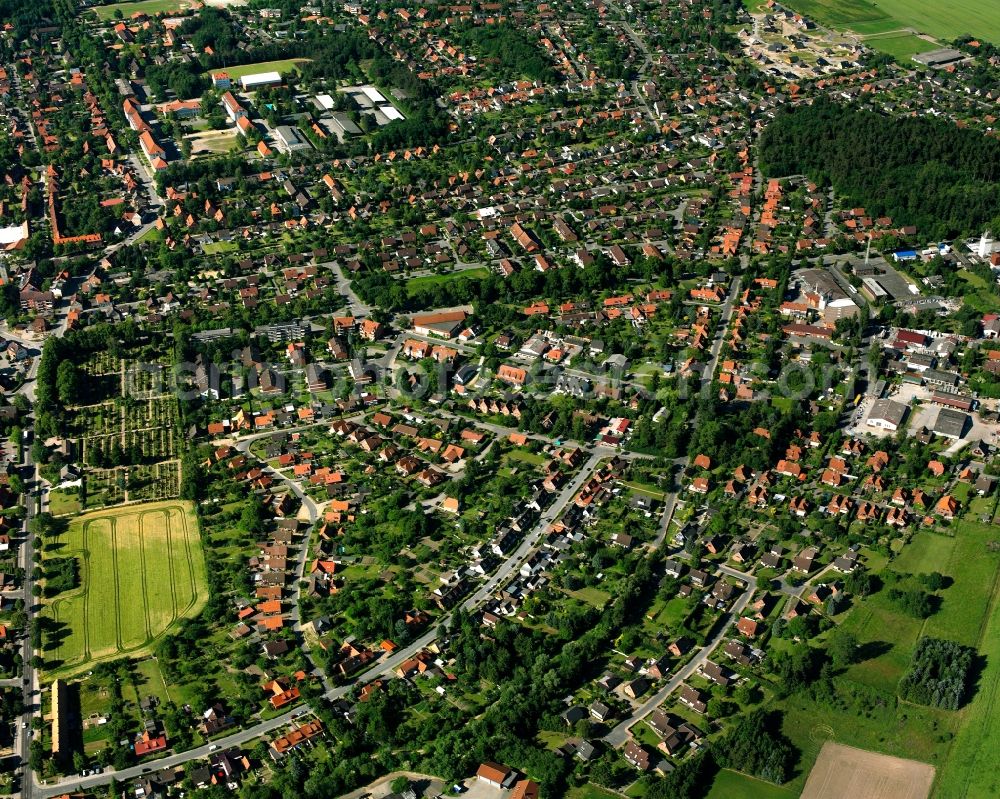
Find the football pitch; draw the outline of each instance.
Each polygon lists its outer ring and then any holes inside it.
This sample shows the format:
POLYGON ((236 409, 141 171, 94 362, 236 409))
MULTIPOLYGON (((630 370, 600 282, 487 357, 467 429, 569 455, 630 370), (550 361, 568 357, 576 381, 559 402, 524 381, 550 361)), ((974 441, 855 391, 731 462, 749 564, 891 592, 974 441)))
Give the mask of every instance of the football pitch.
POLYGON ((54 630, 44 654, 49 672, 62 676, 76 672, 97 661, 148 654, 153 642, 179 619, 198 615, 207 600, 206 569, 192 504, 175 500, 104 510, 76 517, 52 547, 54 558, 76 557, 81 585, 46 601, 45 614, 54 630))

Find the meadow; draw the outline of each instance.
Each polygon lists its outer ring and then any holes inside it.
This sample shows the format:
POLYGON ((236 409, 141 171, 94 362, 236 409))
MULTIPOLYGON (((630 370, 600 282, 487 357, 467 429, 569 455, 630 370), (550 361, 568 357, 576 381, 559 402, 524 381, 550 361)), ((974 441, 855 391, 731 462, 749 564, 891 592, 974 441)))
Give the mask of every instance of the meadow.
POLYGON ((707 799, 793 799, 798 796, 797 792, 786 787, 775 785, 738 772, 727 769, 719 770, 714 780, 711 789, 707 795, 707 799))
POLYGON ((1000 795, 1000 776, 995 768, 995 752, 1000 750, 1000 719, 994 709, 1000 692, 1000 553, 989 550, 989 542, 998 539, 997 527, 962 520, 949 527, 950 535, 921 530, 887 568, 895 573, 917 575, 938 571, 950 579, 939 595, 937 611, 924 621, 904 615, 883 596, 884 591, 857 603, 841 624, 856 635, 866 651, 866 658, 835 679, 840 701, 837 706, 816 702, 803 692, 789 697, 778 705, 785 712, 783 730, 802 752, 797 775, 789 787, 800 789, 825 740, 834 740, 864 749, 927 762, 938 770, 932 796, 950 799, 1000 795), (894 701, 898 682, 908 665, 914 645, 921 636, 941 637, 978 648, 982 669, 970 702, 958 711, 946 711, 894 701))
POLYGON ((206 573, 195 514, 190 503, 168 501, 100 511, 75 518, 49 549, 58 558, 75 557, 79 562, 80 586, 46 601, 44 614, 54 632, 45 651, 47 669, 54 676, 64 676, 84 669, 92 663, 125 655, 138 656, 148 653, 156 639, 181 618, 196 616, 207 601, 206 573))
MULTIPOLYGON (((993 565, 993 573, 987 577, 979 576, 984 583, 981 591, 992 589, 988 606, 981 618, 977 642, 982 668, 972 702, 959 712, 963 722, 953 742, 949 757, 939 772, 934 795, 940 799, 971 799, 975 797, 1000 795, 1000 772, 996 767, 996 754, 1000 749, 1000 714, 996 710, 1000 692, 1000 570, 996 569, 998 554, 984 555, 981 550, 976 554, 976 561, 986 561, 993 565)), ((956 536, 984 542, 998 538, 996 526, 967 522, 955 524, 956 536)), ((952 614, 962 616, 962 599, 956 596, 952 614)), ((941 623, 933 634, 948 638, 945 624, 941 623)), ((965 623, 961 640, 974 630, 974 623, 965 623)), ((962 569, 982 567, 975 563, 962 563, 962 569)))

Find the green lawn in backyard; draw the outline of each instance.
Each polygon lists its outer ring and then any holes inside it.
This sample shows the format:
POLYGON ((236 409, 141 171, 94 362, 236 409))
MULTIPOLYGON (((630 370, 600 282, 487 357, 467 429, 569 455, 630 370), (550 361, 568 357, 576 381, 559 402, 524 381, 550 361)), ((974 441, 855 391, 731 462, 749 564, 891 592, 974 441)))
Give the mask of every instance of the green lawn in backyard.
POLYGON ((966 33, 1000 43, 1000 3, 977 0, 893 0, 848 0, 786 0, 785 5, 823 24, 842 29, 849 29, 868 34, 910 28, 946 41, 966 33))
MULTIPOLYGON (((269 72, 277 72, 283 75, 292 72, 298 72, 300 65, 310 60, 305 58, 291 58, 243 65, 226 67, 224 71, 229 75, 230 79, 234 82, 247 75, 269 72)), ((206 77, 211 73, 205 72, 206 77)))
POLYGON ((203 250, 205 254, 219 254, 236 251, 238 248, 234 242, 226 241, 219 241, 215 242, 211 242, 203 246, 203 250))
POLYGON ((155 227, 151 227, 137 238, 135 242, 137 244, 146 243, 160 240, 162 238, 159 230, 155 227))
POLYGON ((642 494, 657 500, 662 501, 664 497, 664 492, 653 485, 649 484, 632 481, 621 481, 622 485, 627 487, 635 493, 642 494))
POLYGON ((473 268, 445 274, 435 274, 412 278, 406 281, 407 295, 412 296, 429 288, 463 278, 474 280, 480 280, 489 276, 489 270, 485 268, 473 268))
POLYGON ((168 14, 194 8, 197 4, 192 0, 139 0, 135 2, 125 2, 108 5, 97 6, 92 9, 100 20, 110 20, 116 18, 116 11, 120 11, 122 18, 126 19, 135 14, 140 13, 149 15, 168 14))
POLYGON ((99 511, 75 518, 57 541, 53 557, 76 557, 81 585, 45 601, 44 615, 60 628, 55 645, 44 652, 49 676, 66 676, 84 669, 94 662, 126 655, 140 656, 148 653, 156 639, 181 618, 197 616, 207 599, 206 572, 197 523, 192 504, 175 500, 99 511))
POLYGON ((587 586, 581 589, 565 592, 569 595, 598 609, 602 609, 606 605, 610 598, 610 594, 595 587, 587 586))
POLYGON ((678 625, 690 611, 691 607, 687 601, 678 597, 672 597, 663 607, 654 618, 651 622, 658 628, 671 629, 678 625))
POLYGON ((506 453, 504 458, 508 460, 519 461, 534 466, 540 466, 545 464, 548 459, 545 455, 521 448, 515 448, 506 453))
POLYGON ((637 780, 625 788, 624 793, 628 796, 637 799, 642 799, 646 794, 648 790, 648 784, 643 780, 637 780))
POLYGON ((794 799, 798 796, 798 792, 733 771, 724 768, 717 774, 706 799, 794 799))
POLYGON ((162 705, 170 701, 176 702, 180 698, 175 687, 173 690, 167 685, 157 661, 152 658, 148 658, 135 663, 134 670, 137 678, 136 691, 138 695, 137 704, 144 698, 150 696, 156 697, 162 705))

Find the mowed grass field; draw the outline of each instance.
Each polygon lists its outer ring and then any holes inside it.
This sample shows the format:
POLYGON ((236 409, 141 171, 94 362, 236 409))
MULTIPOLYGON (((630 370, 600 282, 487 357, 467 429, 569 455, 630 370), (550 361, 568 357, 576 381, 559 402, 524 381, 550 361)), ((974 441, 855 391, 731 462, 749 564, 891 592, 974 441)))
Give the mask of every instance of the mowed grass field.
POLYGON ((197 4, 192 0, 138 0, 134 2, 125 2, 93 7, 92 9, 99 18, 104 21, 115 19, 115 11, 120 11, 123 19, 127 19, 134 14, 141 13, 149 15, 170 14, 194 8, 197 4))
POLYGON ((490 273, 489 269, 477 267, 444 274, 434 274, 408 279, 405 284, 408 296, 413 296, 422 291, 462 278, 470 280, 479 280, 487 278, 490 273))
POLYGON ((912 28, 920 32, 948 41, 966 33, 1000 44, 1000 4, 992 0, 880 0, 876 3, 871 0, 787 0, 785 5, 830 27, 853 30, 863 34, 882 33, 903 28, 912 28))
POLYGON ((939 48, 939 46, 915 35, 903 32, 905 33, 892 33, 869 36, 864 39, 864 44, 899 60, 907 60, 918 54, 931 51, 939 48))
POLYGON ((99 511, 75 518, 56 543, 55 557, 75 556, 79 562, 80 587, 48 600, 45 614, 56 625, 56 645, 45 653, 49 671, 61 676, 81 670, 94 662, 126 655, 137 656, 148 653, 153 642, 177 620, 199 614, 207 599, 206 571, 196 519, 191 503, 174 500, 99 511))
MULTIPOLYGON (((305 58, 287 59, 227 67, 223 70, 229 75, 230 79, 234 82, 247 75, 269 72, 277 72, 282 75, 292 72, 298 72, 300 65, 312 60, 305 58)), ((211 72, 205 72, 205 76, 209 76, 211 72)))
POLYGON ((789 788, 775 785, 744 774, 726 769, 722 769, 716 776, 706 799, 794 799, 798 796, 798 792, 789 788))

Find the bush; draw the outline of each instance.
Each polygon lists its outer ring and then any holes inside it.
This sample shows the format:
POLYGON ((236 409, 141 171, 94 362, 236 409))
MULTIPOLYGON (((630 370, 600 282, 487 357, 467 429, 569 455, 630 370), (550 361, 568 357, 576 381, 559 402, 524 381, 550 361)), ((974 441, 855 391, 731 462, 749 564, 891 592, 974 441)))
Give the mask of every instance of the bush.
POLYGON ((934 611, 930 597, 927 593, 918 589, 905 589, 889 588, 886 595, 888 599, 907 615, 920 619, 928 618, 934 611))
POLYGON ((79 572, 76 558, 67 557, 48 560, 45 565, 45 594, 50 597, 66 591, 71 590, 79 585, 79 572))

